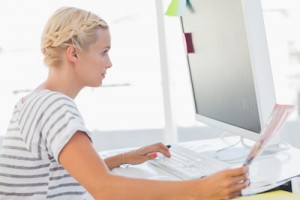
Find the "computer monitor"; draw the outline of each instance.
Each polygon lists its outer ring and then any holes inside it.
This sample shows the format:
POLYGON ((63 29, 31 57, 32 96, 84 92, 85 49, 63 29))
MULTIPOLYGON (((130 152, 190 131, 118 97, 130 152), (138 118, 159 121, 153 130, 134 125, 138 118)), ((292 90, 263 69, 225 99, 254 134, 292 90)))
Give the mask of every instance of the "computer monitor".
POLYGON ((181 19, 183 32, 190 35, 187 44, 187 48, 192 49, 187 57, 194 98, 196 115, 196 119, 206 124, 220 128, 225 131, 239 135, 253 140, 257 140, 273 109, 276 102, 271 68, 269 56, 263 16, 260 0, 191 0, 190 2, 196 12, 192 13, 187 9, 181 19))

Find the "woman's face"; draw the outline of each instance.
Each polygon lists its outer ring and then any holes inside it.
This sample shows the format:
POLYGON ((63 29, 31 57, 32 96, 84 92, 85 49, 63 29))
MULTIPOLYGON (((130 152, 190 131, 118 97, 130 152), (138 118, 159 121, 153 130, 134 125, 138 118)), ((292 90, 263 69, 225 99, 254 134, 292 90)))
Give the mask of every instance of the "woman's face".
POLYGON ((112 66, 108 53, 110 49, 111 45, 111 39, 109 29, 101 28, 97 30, 97 41, 89 46, 88 50, 77 53, 78 58, 78 62, 75 67, 76 67, 76 73, 79 80, 83 86, 98 87, 102 85, 102 80, 105 78, 106 70, 112 66))

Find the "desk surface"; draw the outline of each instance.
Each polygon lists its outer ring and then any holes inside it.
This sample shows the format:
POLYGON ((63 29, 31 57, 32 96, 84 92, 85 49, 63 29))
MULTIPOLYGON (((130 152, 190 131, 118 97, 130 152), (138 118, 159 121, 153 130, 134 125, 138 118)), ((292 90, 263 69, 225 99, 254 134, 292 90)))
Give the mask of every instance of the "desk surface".
MULTIPOLYGON (((300 149, 295 148, 291 146, 286 150, 282 151, 272 156, 268 157, 264 157, 256 159, 251 165, 249 169, 249 175, 251 182, 258 182, 264 184, 274 183, 292 177, 296 176, 300 174, 300 149)), ((116 168, 112 170, 113 173, 119 175, 137 178, 153 179, 164 180, 180 180, 179 178, 167 172, 160 168, 155 166, 148 162, 138 165, 130 165, 126 168, 122 167, 116 168)), ((193 150, 197 152, 209 151, 221 149, 226 147, 238 141, 240 137, 229 137, 225 140, 218 139, 211 139, 203 140, 181 143, 180 144, 193 150)), ((126 148, 121 150, 118 150, 102 152, 99 154, 104 157, 110 155, 126 151, 126 148)), ((239 161, 232 164, 233 167, 237 166, 241 166, 245 158, 239 161)))

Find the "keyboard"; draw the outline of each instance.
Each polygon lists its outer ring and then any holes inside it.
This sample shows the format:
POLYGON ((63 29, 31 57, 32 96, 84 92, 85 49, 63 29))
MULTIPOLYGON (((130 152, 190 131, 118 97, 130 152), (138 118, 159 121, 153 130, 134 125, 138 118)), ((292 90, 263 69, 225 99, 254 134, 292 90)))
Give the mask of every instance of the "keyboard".
POLYGON ((230 165, 227 163, 208 156, 178 145, 174 145, 169 149, 171 154, 171 158, 168 158, 163 155, 159 155, 156 159, 149 161, 154 165, 184 180, 188 180, 201 178, 212 174, 219 171, 230 168, 230 165))

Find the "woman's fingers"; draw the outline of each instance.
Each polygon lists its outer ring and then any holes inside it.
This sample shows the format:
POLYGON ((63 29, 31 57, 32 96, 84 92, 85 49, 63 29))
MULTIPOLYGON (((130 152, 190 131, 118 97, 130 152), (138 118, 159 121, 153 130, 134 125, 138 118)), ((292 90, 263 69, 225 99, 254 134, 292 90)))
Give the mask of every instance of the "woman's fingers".
POLYGON ((141 152, 146 155, 147 154, 153 153, 155 152, 159 152, 163 154, 168 157, 171 157, 171 155, 169 151, 169 148, 165 145, 161 143, 157 143, 155 144, 154 144, 141 148, 141 152))

